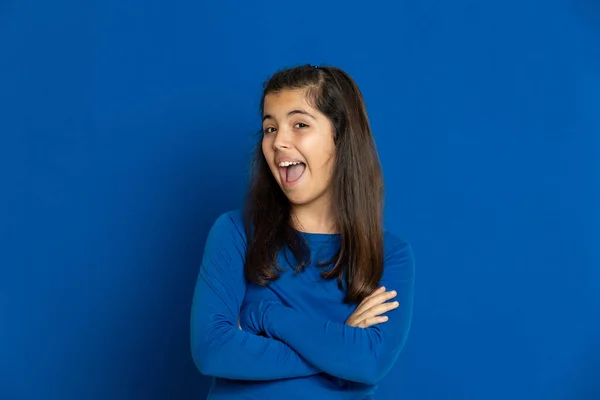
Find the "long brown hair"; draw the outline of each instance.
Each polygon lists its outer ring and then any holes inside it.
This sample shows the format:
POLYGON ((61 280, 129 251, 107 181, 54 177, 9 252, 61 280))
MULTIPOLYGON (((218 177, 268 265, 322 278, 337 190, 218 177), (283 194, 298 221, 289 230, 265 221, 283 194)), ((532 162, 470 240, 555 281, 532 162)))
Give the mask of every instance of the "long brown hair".
MULTIPOLYGON (((333 258, 323 264, 334 266, 322 272, 322 276, 327 279, 337 278, 340 290, 345 275, 347 286, 345 302, 359 302, 376 289, 382 276, 384 259, 382 218, 383 208, 383 180, 379 158, 371 130, 362 94, 353 79, 341 69, 334 67, 316 67, 307 65, 278 71, 265 83, 260 108, 262 118, 265 95, 287 89, 307 89, 307 101, 328 117, 333 126, 336 155, 332 183, 334 223, 340 237, 340 247, 333 258)), ((286 245, 297 261, 296 270, 301 270, 311 262, 309 249, 301 233, 293 228, 290 203, 276 182, 262 152, 261 139, 259 139, 254 155, 249 188, 244 209, 244 222, 248 241, 246 254, 245 275, 249 281, 259 285, 265 285, 278 278, 281 269, 277 262, 277 254, 286 245)))

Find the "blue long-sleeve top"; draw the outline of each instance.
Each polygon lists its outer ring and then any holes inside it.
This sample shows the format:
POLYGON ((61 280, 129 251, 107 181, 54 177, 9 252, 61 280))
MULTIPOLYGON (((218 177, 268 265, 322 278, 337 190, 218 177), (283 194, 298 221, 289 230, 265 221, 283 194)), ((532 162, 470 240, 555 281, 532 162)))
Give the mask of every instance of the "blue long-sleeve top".
POLYGON ((283 270, 279 279, 264 287, 248 283, 244 275, 246 240, 240 211, 236 210, 221 215, 210 230, 207 240, 193 298, 191 317, 191 343, 193 360, 201 373, 215 378, 208 398, 212 400, 228 399, 370 399, 378 381, 384 377, 395 362, 406 340, 412 319, 414 278, 414 260, 410 244, 388 232, 384 232, 384 271, 381 283, 388 290, 396 290, 399 307, 386 313, 389 318, 387 322, 364 329, 346 325, 345 321, 358 305, 343 303, 345 295, 338 287, 337 280, 324 280, 320 274, 324 267, 315 264, 328 259, 339 249, 339 235, 303 233, 311 252, 312 264, 297 274, 288 262, 294 258, 283 249, 277 259, 283 270), (239 325, 256 329, 241 330, 239 325), (267 337, 255 333, 263 330, 267 337))

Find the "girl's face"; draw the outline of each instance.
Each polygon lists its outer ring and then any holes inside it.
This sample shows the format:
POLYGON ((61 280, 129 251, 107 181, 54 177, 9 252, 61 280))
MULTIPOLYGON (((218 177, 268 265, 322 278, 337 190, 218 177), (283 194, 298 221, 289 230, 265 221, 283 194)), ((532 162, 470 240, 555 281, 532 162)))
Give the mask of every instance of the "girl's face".
POLYGON ((328 118, 317 109, 312 107, 306 102, 306 90, 289 90, 268 94, 264 100, 262 152, 275 179, 291 203, 296 206, 312 204, 316 201, 330 202, 331 198, 330 190, 336 149, 333 138, 333 127, 328 118))

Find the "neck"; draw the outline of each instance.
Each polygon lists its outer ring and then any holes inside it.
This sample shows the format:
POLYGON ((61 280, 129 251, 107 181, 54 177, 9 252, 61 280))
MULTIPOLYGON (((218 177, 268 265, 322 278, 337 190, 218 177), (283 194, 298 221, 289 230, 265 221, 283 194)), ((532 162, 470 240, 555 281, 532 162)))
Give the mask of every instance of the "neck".
POLYGON ((338 233, 336 229, 330 202, 317 202, 306 205, 292 207, 292 213, 294 228, 307 233, 325 233, 327 234, 338 233))

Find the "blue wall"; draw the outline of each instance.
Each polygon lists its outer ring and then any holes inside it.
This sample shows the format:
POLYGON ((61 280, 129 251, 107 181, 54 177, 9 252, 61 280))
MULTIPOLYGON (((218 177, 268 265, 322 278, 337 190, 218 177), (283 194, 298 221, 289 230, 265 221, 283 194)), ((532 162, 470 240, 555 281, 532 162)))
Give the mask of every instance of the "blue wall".
POLYGON ((0 399, 201 399, 209 382, 196 371, 189 353, 188 322, 191 297, 208 227, 220 213, 239 206, 244 193, 252 135, 259 127, 258 106, 262 82, 280 67, 309 62, 337 65, 347 70, 363 89, 381 155, 387 184, 386 224, 414 245, 418 275, 414 324, 406 348, 393 371, 381 386, 379 399, 600 399, 600 215, 600 7, 594 1, 535 2, 403 1, 388 7, 342 2, 291 3, 264 1, 249 5, 241 2, 163 1, 42 2, 9 0, 0 3, 0 399))

